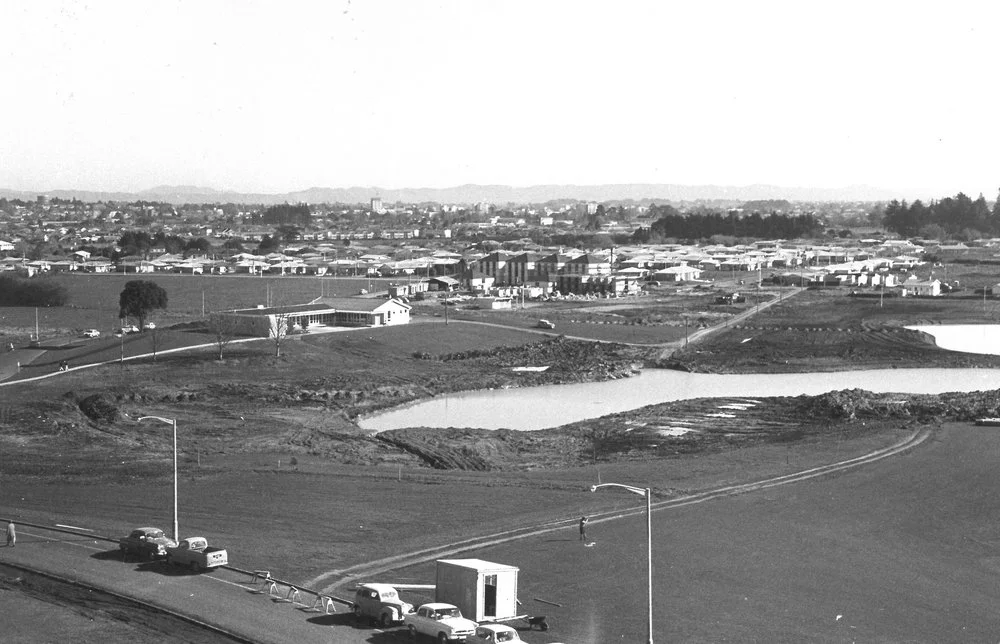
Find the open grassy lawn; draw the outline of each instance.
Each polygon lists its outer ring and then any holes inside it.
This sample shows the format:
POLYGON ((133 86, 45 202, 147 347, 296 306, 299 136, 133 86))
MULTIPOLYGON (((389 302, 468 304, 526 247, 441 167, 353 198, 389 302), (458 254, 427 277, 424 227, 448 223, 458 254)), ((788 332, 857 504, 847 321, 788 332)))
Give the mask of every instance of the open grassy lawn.
MULTIPOLYGON (((128 280, 152 280, 168 292, 168 308, 153 314, 151 320, 168 324, 202 318, 202 312, 251 307, 269 302, 273 305, 301 304, 321 296, 342 297, 356 295, 362 290, 385 290, 390 280, 344 277, 312 277, 298 276, 268 277, 165 274, 72 274, 62 273, 50 278, 65 286, 69 294, 68 306, 38 309, 39 326, 49 333, 70 333, 86 328, 96 328, 106 334, 119 325, 119 296, 128 280)), ((23 336, 35 327, 35 309, 27 307, 0 307, 0 329, 9 335, 16 333, 23 336)))

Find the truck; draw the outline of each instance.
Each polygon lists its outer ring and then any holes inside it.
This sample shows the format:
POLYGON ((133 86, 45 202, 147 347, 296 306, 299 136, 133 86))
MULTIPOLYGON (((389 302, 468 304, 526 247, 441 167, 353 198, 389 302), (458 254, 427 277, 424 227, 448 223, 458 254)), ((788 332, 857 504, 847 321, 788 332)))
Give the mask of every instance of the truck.
POLYGON ((206 537, 189 537, 172 546, 166 547, 166 562, 172 565, 187 566, 196 572, 227 565, 228 561, 228 555, 225 549, 209 546, 206 537))
POLYGON ((473 635, 478 624, 471 620, 464 618, 461 612, 456 606, 447 603, 435 602, 422 605, 414 612, 404 615, 404 623, 411 638, 416 638, 418 633, 433 638, 440 644, 457 641, 464 641, 469 637, 473 635))

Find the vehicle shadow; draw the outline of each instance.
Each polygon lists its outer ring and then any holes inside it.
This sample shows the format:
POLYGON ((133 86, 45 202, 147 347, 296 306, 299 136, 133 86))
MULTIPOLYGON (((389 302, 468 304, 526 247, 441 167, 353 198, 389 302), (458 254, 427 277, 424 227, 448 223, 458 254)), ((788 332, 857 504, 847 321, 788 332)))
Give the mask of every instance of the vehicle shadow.
POLYGON ((156 560, 154 561, 148 561, 140 563, 135 569, 141 572, 151 572, 170 577, 187 576, 192 576, 200 574, 187 568, 171 565, 163 560, 156 560))
POLYGON ((97 560, 106 561, 118 561, 124 563, 136 562, 141 561, 134 555, 130 556, 125 554, 122 550, 116 548, 110 550, 98 552, 91 554, 90 557, 97 560))
POLYGON ((374 632, 366 641, 372 644, 384 644, 395 643, 405 641, 417 641, 420 639, 430 642, 430 638, 418 638, 418 640, 414 640, 410 638, 407 631, 402 628, 397 628, 393 630, 374 632))
POLYGON ((366 623, 359 624, 355 619, 352 613, 346 612, 338 613, 312 616, 306 620, 311 624, 322 626, 353 626, 357 628, 368 628, 366 623))

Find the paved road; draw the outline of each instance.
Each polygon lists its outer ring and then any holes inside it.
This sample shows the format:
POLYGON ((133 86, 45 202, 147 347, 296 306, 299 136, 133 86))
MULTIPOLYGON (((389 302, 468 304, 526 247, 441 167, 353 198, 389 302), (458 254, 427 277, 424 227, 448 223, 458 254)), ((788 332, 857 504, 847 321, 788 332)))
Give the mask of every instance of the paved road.
POLYGON ((124 562, 115 544, 86 537, 64 535, 22 526, 18 531, 18 542, 15 548, 0 547, 0 561, 55 573, 182 613, 197 616, 204 622, 247 637, 252 641, 266 643, 305 642, 343 642, 347 644, 370 642, 375 629, 355 627, 342 606, 333 615, 309 610, 314 598, 303 593, 298 602, 286 602, 288 587, 278 584, 272 597, 266 584, 253 585, 248 575, 226 570, 197 575, 156 562, 124 562))

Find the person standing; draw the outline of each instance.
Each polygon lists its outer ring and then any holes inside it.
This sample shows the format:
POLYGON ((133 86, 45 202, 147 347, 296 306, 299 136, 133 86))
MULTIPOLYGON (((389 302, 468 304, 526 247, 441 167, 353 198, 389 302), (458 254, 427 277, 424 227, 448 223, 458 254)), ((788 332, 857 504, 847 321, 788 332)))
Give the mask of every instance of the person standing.
POLYGON ((586 526, 590 519, 586 516, 582 516, 579 522, 579 528, 580 540, 585 542, 587 541, 586 530, 586 526))
POLYGON ((10 521, 7 526, 6 532, 7 544, 8 547, 14 547, 16 544, 16 532, 14 523, 10 521))

